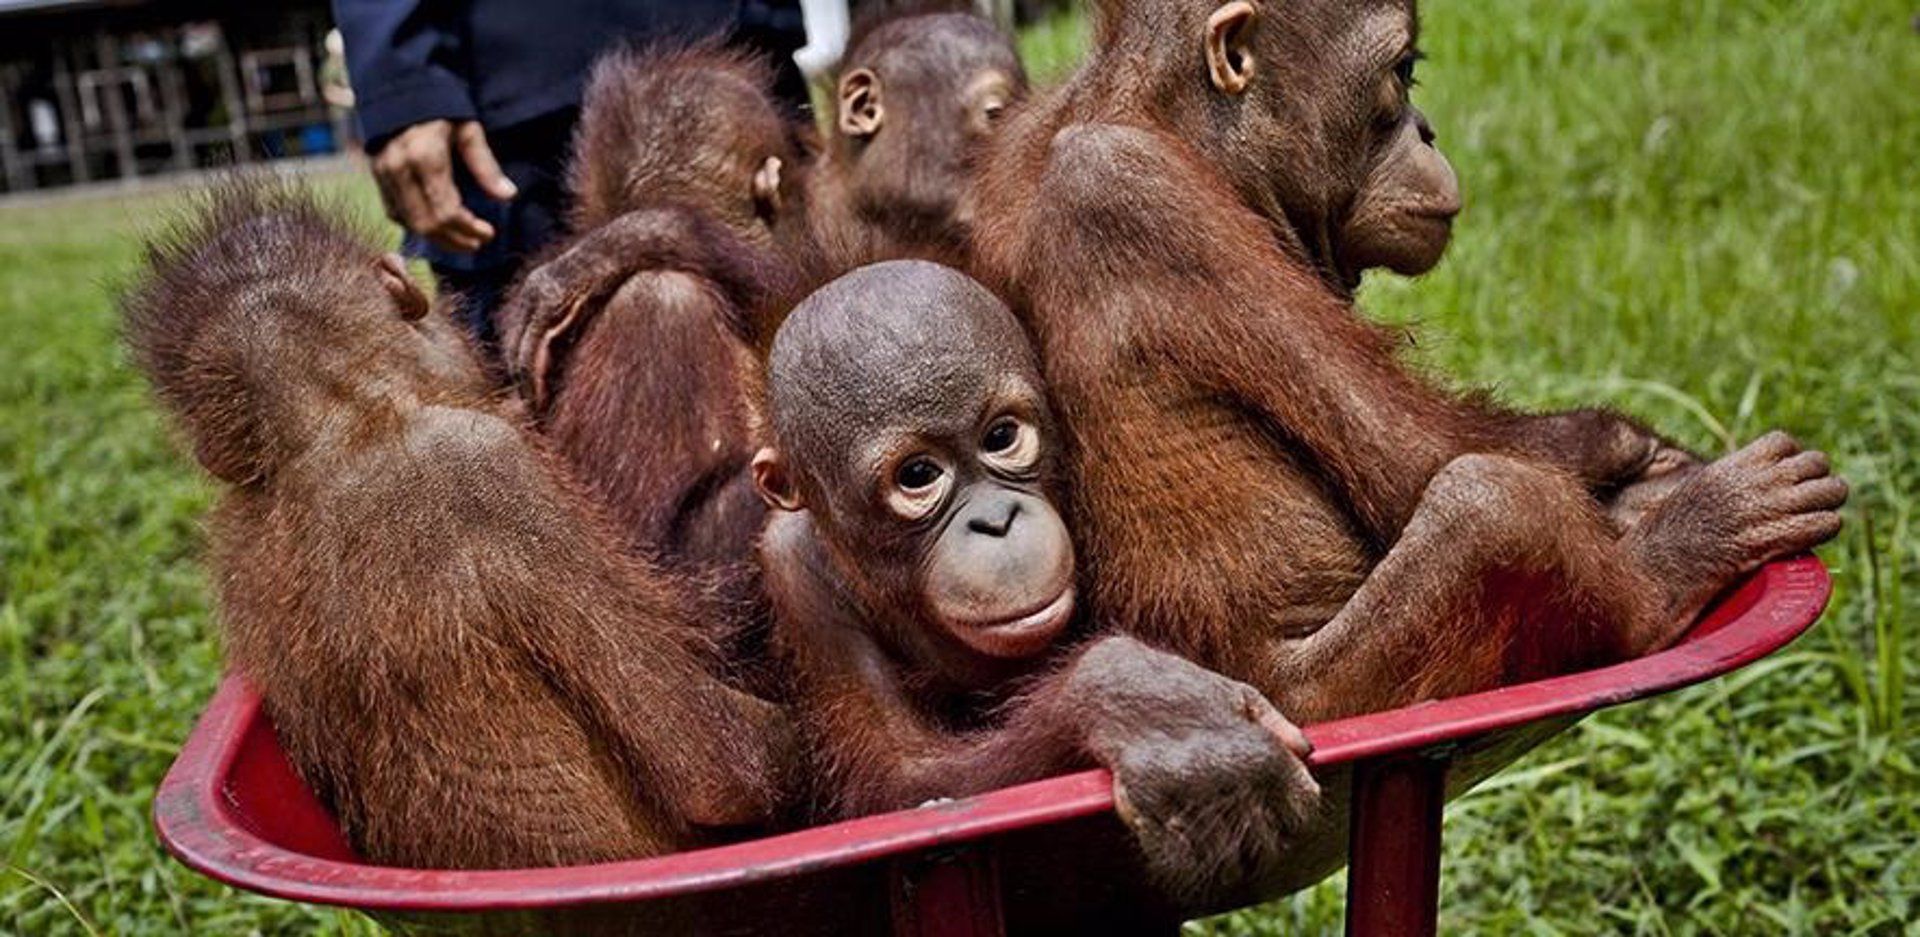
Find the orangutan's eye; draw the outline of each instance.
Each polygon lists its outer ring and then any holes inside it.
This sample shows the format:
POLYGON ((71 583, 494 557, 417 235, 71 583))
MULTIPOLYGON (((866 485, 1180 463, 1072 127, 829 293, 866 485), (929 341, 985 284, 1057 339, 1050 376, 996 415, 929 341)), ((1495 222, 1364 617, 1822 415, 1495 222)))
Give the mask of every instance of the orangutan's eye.
POLYGON ((939 481, 943 473, 941 468, 931 460, 922 457, 909 460, 902 464, 896 472, 895 482, 903 491, 916 492, 929 488, 939 481))
POLYGON ((983 450, 992 453, 999 453, 1011 447, 1018 440, 1019 424, 1013 420, 1007 419, 995 423, 987 432, 982 441, 983 450))
POLYGON ((968 105, 970 130, 975 133, 984 134, 1000 120, 1014 96, 1015 92, 1011 77, 997 70, 987 70, 974 77, 969 83, 961 100, 968 105))
POLYGON ((892 483, 883 493, 883 500, 889 510, 904 520, 917 522, 933 516, 945 501, 952 487, 952 477, 945 467, 931 455, 914 455, 900 463, 893 472, 892 483))
POLYGON ((1411 88, 1417 85, 1416 68, 1418 62, 1426 58, 1425 54, 1416 49, 1405 54, 1396 64, 1394 70, 1404 88, 1411 88))
POLYGON ((1038 430, 1031 424, 1010 415, 994 421, 983 436, 980 445, 984 460, 989 467, 1007 474, 1020 475, 1033 470, 1039 460, 1040 446, 1038 430))

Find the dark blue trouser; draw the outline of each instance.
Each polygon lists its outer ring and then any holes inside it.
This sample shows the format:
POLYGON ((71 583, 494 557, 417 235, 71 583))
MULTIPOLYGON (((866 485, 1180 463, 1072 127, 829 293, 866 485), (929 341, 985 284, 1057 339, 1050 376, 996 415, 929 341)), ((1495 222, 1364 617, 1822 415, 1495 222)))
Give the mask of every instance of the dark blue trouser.
MULTIPOLYGON (((490 358, 497 354, 498 339, 493 319, 496 308, 525 262, 563 234, 567 202, 563 174, 579 109, 573 108, 488 132, 489 146, 520 194, 510 203, 495 202, 481 191, 457 158, 454 173, 465 205, 495 228, 495 239, 471 255, 442 250, 413 234, 403 240, 403 253, 429 261, 442 292, 460 295, 459 316, 490 358)), ((799 34, 798 21, 760 24, 763 14, 738 27, 730 42, 766 56, 775 63, 773 97, 798 120, 810 121, 807 85, 790 58, 799 34)))

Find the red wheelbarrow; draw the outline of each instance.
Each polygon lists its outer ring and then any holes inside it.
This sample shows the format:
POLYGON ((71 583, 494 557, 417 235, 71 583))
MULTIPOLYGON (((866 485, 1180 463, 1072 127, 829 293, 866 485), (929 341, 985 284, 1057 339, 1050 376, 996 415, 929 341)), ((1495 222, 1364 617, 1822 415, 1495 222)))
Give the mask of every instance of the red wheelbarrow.
MULTIPOLYGON (((406 934, 859 934, 962 935, 1171 932, 1182 914, 1226 909, 1167 909, 1140 885, 1105 771, 1090 771, 950 801, 727 846, 641 860, 576 867, 487 871, 442 871, 372 867, 357 860, 328 813, 292 772, 254 692, 238 677, 227 677, 158 790, 153 811, 160 839, 182 863, 220 882, 283 899, 356 908, 406 934)), ((1310 884, 1335 870, 1351 854, 1346 930, 1363 935, 1430 935, 1436 927, 1442 803, 1588 712, 1696 683, 1765 657, 1803 632, 1822 612, 1832 588, 1825 568, 1811 556, 1770 564, 1712 608, 1681 643, 1663 652, 1605 668, 1308 727, 1314 768, 1329 797, 1325 823, 1302 838, 1290 877, 1247 902, 1310 884)))

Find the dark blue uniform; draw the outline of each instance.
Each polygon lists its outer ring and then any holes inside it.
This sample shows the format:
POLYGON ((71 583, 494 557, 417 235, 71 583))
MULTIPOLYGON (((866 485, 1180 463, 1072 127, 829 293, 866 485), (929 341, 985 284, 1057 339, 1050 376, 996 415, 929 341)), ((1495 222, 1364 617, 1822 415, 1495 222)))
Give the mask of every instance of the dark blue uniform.
POLYGON ((722 35, 731 43, 763 51, 777 68, 777 94, 797 112, 805 109, 806 87, 790 55, 804 43, 804 29, 796 0, 332 0, 342 34, 362 133, 370 153, 407 126, 433 119, 478 120, 487 132, 489 145, 520 194, 510 203, 495 202, 479 190, 455 154, 455 178, 467 207, 494 227, 496 238, 472 254, 451 253, 410 234, 405 252, 429 260, 443 288, 463 293, 468 324, 487 346, 493 345, 491 310, 523 260, 558 235, 564 211, 562 173, 585 77, 595 56, 617 43, 722 35))

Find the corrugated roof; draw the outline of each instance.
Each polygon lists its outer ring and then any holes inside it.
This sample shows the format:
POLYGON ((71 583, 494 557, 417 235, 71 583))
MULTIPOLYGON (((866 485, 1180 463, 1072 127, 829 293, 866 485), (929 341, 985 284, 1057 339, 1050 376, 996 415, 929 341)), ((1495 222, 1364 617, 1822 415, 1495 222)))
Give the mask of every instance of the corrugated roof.
POLYGON ((98 4, 101 0, 0 0, 0 14, 37 11, 98 4))

